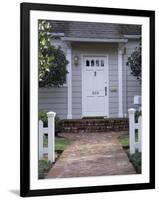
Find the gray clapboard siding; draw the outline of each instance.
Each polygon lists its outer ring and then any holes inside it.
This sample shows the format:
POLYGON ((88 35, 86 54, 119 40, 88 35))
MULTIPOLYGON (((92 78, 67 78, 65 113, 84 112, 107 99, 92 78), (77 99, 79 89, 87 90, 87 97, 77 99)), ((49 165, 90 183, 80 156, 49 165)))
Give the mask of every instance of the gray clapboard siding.
POLYGON ((117 52, 118 48, 117 45, 115 49, 113 49, 113 50, 109 55, 109 116, 112 117, 117 117, 118 115, 118 101, 119 103, 118 96, 118 61, 117 52), (116 91, 114 92, 110 90, 113 89, 116 88, 116 91))
POLYGON ((39 95, 38 99, 39 99, 38 103, 39 107, 39 110, 52 111, 56 112, 61 119, 66 119, 67 117, 67 87, 63 87, 57 88, 54 87, 50 88, 39 88, 39 95))
POLYGON ((72 51, 72 112, 73 118, 81 118, 82 114, 82 81, 81 66, 80 68, 81 64, 80 62, 81 62, 80 60, 79 65, 78 67, 74 65, 74 63, 73 59, 76 54, 79 54, 79 52, 74 49, 72 51))

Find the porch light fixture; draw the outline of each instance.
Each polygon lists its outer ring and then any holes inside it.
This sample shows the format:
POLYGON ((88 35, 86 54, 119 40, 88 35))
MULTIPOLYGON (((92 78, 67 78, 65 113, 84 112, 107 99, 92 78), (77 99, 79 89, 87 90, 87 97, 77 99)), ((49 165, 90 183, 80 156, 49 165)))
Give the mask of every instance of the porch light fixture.
POLYGON ((79 62, 79 57, 78 56, 74 56, 74 65, 77 66, 78 66, 79 62))

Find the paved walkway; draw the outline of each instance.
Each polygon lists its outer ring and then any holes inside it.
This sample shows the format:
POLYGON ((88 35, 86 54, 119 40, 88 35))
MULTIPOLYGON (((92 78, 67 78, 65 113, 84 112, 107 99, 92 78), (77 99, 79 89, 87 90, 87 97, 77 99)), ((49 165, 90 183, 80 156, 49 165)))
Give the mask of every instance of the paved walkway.
POLYGON ((69 138, 74 141, 70 146, 68 146, 59 159, 51 169, 48 174, 47 178, 58 178, 75 177, 94 176, 115 175, 134 174, 136 173, 126 154, 119 143, 117 137, 117 133, 113 132, 108 133, 90 133, 85 134, 83 133, 79 134, 72 133, 74 134, 68 134, 70 133, 64 134, 63 132, 62 136, 69 138))

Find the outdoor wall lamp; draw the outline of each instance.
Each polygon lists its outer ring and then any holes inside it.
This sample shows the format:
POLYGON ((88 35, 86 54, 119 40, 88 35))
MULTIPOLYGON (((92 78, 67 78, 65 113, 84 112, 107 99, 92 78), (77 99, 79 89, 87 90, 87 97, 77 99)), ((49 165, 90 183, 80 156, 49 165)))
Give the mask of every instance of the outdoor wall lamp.
POLYGON ((74 56, 74 65, 77 66, 78 66, 79 62, 79 57, 78 56, 74 56))

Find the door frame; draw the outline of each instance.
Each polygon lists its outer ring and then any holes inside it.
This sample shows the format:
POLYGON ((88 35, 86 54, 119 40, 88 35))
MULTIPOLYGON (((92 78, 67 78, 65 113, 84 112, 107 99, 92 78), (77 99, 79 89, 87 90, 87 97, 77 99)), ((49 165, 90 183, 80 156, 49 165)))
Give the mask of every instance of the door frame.
POLYGON ((81 83, 82 87, 82 116, 80 117, 86 117, 89 115, 85 115, 84 112, 84 102, 85 104, 84 99, 85 99, 84 96, 84 69, 83 65, 84 57, 105 57, 106 59, 106 69, 107 75, 106 73, 107 83, 107 95, 106 110, 107 114, 106 112, 106 117, 109 117, 109 67, 108 54, 96 53, 87 53, 85 54, 81 54, 81 69, 82 79, 81 77, 82 85, 81 83))

